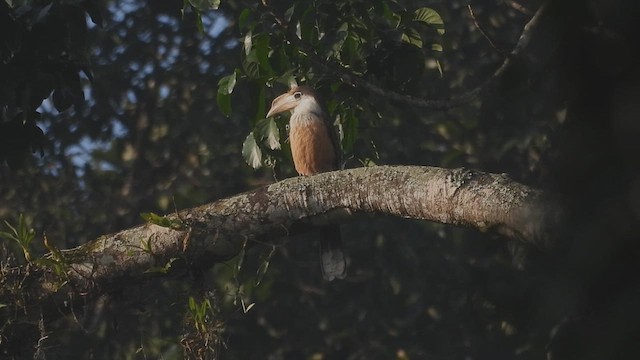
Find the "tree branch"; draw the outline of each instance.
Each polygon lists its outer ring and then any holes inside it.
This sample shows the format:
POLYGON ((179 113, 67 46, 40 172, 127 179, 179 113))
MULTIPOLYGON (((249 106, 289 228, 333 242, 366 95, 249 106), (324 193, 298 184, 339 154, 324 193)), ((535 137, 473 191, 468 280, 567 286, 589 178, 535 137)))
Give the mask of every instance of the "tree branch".
POLYGON ((156 271, 178 260, 188 264, 207 267, 218 261, 236 256, 246 241, 278 237, 308 230, 309 226, 345 222, 357 214, 384 214, 406 218, 432 221, 459 226, 465 226, 542 246, 551 245, 560 214, 559 205, 545 198, 542 192, 513 181, 506 176, 462 169, 407 166, 378 166, 325 173, 314 176, 291 178, 241 194, 167 216, 171 226, 164 227, 149 223, 104 236, 77 248, 63 251, 64 277, 34 266, 13 269, 3 281, 11 278, 20 280, 23 287, 18 299, 6 289, 0 293, 0 304, 16 304, 19 316, 39 315, 41 309, 46 318, 55 318, 71 311, 74 304, 81 304, 103 294, 164 273, 156 271))
POLYGON ((470 16, 476 27, 481 34, 489 43, 493 49, 503 56, 507 55, 505 51, 497 46, 493 40, 483 28, 478 21, 473 10, 472 6, 468 3, 467 8, 470 16))

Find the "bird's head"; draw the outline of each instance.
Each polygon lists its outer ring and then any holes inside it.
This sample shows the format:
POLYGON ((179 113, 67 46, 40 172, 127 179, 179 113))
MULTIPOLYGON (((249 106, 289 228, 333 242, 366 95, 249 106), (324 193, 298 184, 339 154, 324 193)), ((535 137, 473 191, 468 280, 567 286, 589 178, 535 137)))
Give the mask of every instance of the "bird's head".
POLYGON ((291 88, 288 92, 281 95, 274 99, 268 112, 266 117, 268 118, 277 114, 290 110, 292 113, 298 111, 305 111, 318 113, 322 112, 314 90, 306 86, 296 86, 291 88))

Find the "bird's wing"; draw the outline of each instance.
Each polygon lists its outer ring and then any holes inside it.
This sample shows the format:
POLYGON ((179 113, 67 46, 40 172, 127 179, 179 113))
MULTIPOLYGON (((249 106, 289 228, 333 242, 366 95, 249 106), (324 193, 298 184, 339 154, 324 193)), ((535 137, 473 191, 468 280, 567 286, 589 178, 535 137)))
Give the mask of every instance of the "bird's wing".
POLYGON ((335 154, 335 158, 334 169, 338 170, 342 169, 342 149, 340 141, 338 136, 336 127, 335 127, 327 113, 323 111, 322 117, 323 117, 325 125, 327 126, 327 130, 329 134, 334 150, 335 154))

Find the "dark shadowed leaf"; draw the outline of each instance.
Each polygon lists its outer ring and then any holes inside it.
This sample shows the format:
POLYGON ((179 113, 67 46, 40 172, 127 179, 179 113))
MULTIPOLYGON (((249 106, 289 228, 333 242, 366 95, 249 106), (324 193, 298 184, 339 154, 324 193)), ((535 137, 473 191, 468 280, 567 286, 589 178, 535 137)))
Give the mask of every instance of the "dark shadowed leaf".
POLYGON ((252 24, 251 14, 252 15, 251 9, 247 8, 241 12, 241 13, 238 18, 238 24, 239 28, 241 31, 245 29, 245 26, 252 24))
POLYGON ((270 38, 268 34, 262 33, 254 36, 254 44, 256 52, 256 57, 259 63, 260 67, 266 71, 268 76, 273 75, 274 71, 269 61, 269 54, 270 50, 269 41, 270 38))
POLYGON ((342 124, 342 133, 343 137, 342 142, 343 148, 345 152, 351 152, 354 144, 357 137, 359 122, 358 118, 354 113, 353 109, 349 109, 344 112, 344 120, 342 124))
POLYGON ((242 61, 243 68, 247 76, 253 79, 256 79, 260 77, 260 66, 257 55, 256 49, 253 49, 242 61))
POLYGON ((226 116, 230 116, 232 110, 231 103, 231 96, 230 94, 226 94, 218 93, 216 98, 217 104, 221 112, 226 116))

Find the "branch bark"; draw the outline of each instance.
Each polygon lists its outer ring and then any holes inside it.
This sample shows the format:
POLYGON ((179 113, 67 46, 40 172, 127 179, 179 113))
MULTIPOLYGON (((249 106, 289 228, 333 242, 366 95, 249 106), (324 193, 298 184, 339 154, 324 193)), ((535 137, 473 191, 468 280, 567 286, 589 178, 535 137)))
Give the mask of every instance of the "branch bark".
POLYGON ((544 247, 552 245, 554 232, 560 220, 560 207, 541 192, 516 182, 503 174, 492 174, 464 169, 406 166, 381 166, 331 172, 309 177, 292 178, 224 199, 167 216, 172 226, 165 227, 149 223, 104 236, 77 248, 61 251, 65 279, 41 267, 14 268, 11 277, 20 280, 23 285, 19 300, 5 290, 0 296, 0 304, 21 304, 20 316, 34 314, 51 319, 72 311, 72 307, 106 293, 160 274, 155 269, 161 269, 177 259, 193 265, 210 266, 217 261, 235 256, 247 240, 280 237, 308 229, 310 225, 345 222, 357 214, 382 214, 469 227, 544 247))

